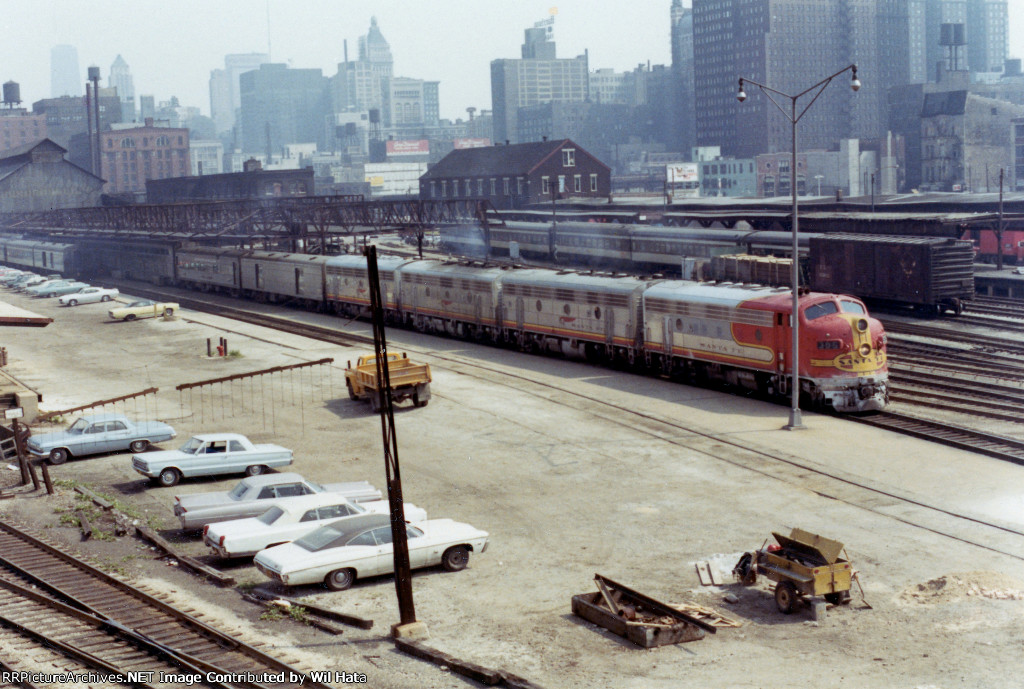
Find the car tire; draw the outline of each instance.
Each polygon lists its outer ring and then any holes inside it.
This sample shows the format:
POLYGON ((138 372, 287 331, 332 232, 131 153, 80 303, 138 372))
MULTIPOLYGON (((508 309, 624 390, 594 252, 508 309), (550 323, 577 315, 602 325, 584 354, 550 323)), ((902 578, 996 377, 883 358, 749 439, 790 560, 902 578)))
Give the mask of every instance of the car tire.
POLYGON ((170 487, 177 485, 181 478, 181 474, 177 469, 171 468, 166 468, 159 474, 158 481, 161 486, 170 487))
POLYGON ((72 299, 68 301, 68 305, 73 307, 78 305, 78 301, 74 299, 72 299))
POLYGON ((101 301, 104 302, 111 301, 112 297, 109 295, 104 295, 101 297, 101 301))
POLYGON ((149 445, 149 440, 141 439, 130 442, 129 449, 132 453, 140 453, 144 452, 148 449, 149 445))
POLYGON ((125 316, 124 320, 127 321, 133 321, 136 319, 136 315, 131 313, 130 313, 125 316))
POLYGON ((245 470, 245 475, 250 477, 260 475, 265 473, 268 468, 264 465, 250 465, 245 470))
POLYGON ((356 574, 354 570, 350 568, 343 568, 331 572, 324 578, 324 583, 327 588, 332 591, 342 591, 351 587, 355 580, 356 574))
POLYGON ((69 451, 65 448, 55 448, 49 452, 49 463, 52 465, 58 465, 63 464, 66 462, 70 455, 69 451))
POLYGON ((174 312, 173 308, 168 307, 164 309, 163 314, 165 317, 169 317, 173 316, 174 312))
POLYGON ((469 558, 469 549, 465 546, 461 545, 448 548, 443 554, 441 563, 444 569, 451 572, 464 570, 468 564, 469 558))

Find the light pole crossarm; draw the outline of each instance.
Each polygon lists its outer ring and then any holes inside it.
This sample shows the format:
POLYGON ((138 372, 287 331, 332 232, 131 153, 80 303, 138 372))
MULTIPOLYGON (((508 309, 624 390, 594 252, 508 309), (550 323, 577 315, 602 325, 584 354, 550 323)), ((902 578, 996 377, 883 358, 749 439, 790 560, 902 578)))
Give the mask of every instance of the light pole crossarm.
POLYGON ((743 84, 748 83, 759 87, 765 94, 790 121, 795 123, 799 121, 833 79, 848 71, 852 71, 852 85, 855 91, 859 89, 860 83, 857 77, 857 64, 851 64, 799 93, 794 95, 788 94, 751 79, 741 77, 739 81, 740 93, 744 95, 740 102, 746 98, 743 89, 743 84), (796 101, 801 97, 818 89, 807 105, 802 109, 798 115, 795 112, 796 101), (789 113, 773 98, 772 93, 792 101, 793 113, 789 113))

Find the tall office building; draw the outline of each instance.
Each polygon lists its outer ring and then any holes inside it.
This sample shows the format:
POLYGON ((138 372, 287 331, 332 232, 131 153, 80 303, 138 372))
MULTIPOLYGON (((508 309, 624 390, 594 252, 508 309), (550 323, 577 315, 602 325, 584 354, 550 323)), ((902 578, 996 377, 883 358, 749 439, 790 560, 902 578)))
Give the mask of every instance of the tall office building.
MULTIPOLYGON (((791 124, 756 86, 747 86, 748 100, 741 105, 736 99, 738 79, 742 76, 790 94, 799 93, 836 71, 851 64, 858 64, 864 86, 855 94, 849 87, 849 72, 827 88, 799 122, 798 147, 802 150, 831 147, 844 138, 877 138, 883 135, 887 109, 886 90, 890 85, 908 83, 908 51, 898 49, 895 54, 882 52, 906 44, 907 28, 906 0, 757 0, 694 0, 693 11, 696 140, 699 146, 720 145, 724 155, 749 158, 759 154, 791 150, 791 124)), ((780 104, 789 109, 788 99, 780 104)), ((809 96, 799 102, 809 103, 809 96)))
POLYGON ((241 144, 244 153, 266 155, 270 158, 280 156, 284 146, 299 143, 320 143, 323 139, 323 127, 327 113, 325 97, 327 82, 320 69, 290 69, 284 64, 262 64, 259 69, 243 73, 240 78, 240 93, 241 99, 240 120, 242 135, 241 144))
POLYGON ((555 43, 546 32, 542 38, 535 30, 538 26, 526 30, 522 54, 541 54, 549 57, 516 59, 499 59, 491 62, 491 85, 495 140, 499 142, 505 140, 518 144, 518 108, 550 103, 584 102, 589 98, 589 79, 588 58, 586 54, 568 59, 555 58, 555 43))
POLYGON ((956 70, 965 70, 975 73, 1002 73, 1007 56, 1008 26, 1008 0, 906 0, 909 19, 908 41, 910 64, 910 77, 913 83, 937 82, 939 66, 954 70, 954 65, 949 64, 949 52, 940 42, 942 24, 962 25, 965 45, 957 51, 956 70))
POLYGON ((136 120, 135 91, 128 64, 119 53, 111 66, 108 84, 116 88, 121 104, 121 122, 132 122, 136 120))
POLYGON ((673 0, 670 10, 673 87, 670 91, 670 102, 674 115, 670 141, 666 142, 673 151, 689 152, 696 144, 695 128, 694 85, 694 51, 693 12, 692 8, 683 6, 681 0, 673 0))
POLYGON ((79 67, 77 49, 70 45, 57 45, 51 48, 51 98, 57 98, 64 96, 81 96, 84 92, 84 81, 79 67))
POLYGON ((358 60, 348 62, 346 49, 346 61, 338 64, 338 74, 331 79, 332 107, 335 112, 346 112, 363 111, 372 109, 383 110, 386 96, 388 80, 393 76, 393 59, 389 45, 380 30, 374 16, 367 34, 359 38, 358 60))
POLYGON ((399 77, 395 77, 387 80, 386 94, 382 116, 383 125, 398 134, 405 130, 411 133, 438 126, 439 116, 439 82, 399 77))
POLYGON ((269 54, 257 53, 225 55, 225 69, 211 70, 210 85, 210 103, 211 117, 214 121, 218 133, 230 132, 236 123, 241 102, 239 82, 241 74, 259 69, 260 65, 270 62, 269 54))

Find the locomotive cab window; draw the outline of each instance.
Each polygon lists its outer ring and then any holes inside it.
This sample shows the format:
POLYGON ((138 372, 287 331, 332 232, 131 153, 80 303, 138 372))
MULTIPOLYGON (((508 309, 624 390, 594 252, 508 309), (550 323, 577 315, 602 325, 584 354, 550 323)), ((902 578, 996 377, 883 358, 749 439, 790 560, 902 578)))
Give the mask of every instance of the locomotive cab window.
POLYGON ((866 310, 862 304, 847 300, 841 300, 840 302, 843 313, 866 314, 866 310))
POLYGON ((828 315, 837 313, 839 309, 833 301, 827 301, 816 304, 807 307, 804 311, 805 318, 808 320, 813 320, 828 315))

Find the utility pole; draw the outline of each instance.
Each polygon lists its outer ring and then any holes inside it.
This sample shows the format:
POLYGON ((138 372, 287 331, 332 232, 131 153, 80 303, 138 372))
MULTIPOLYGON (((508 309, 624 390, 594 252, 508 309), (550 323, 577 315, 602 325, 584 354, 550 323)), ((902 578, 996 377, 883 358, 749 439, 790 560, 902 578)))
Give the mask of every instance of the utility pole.
POLYGON ((380 408, 387 487, 390 512, 396 592, 399 606, 400 622, 392 627, 392 635, 396 637, 413 638, 423 638, 427 636, 426 625, 416 621, 411 580, 411 569, 402 493, 396 433, 394 424, 393 409, 384 323, 384 306, 381 293, 375 245, 369 245, 364 250, 367 262, 377 375, 377 389, 380 396, 380 408))
POLYGON ((1003 232, 1004 228, 1003 221, 1003 197, 1004 169, 1000 167, 999 180, 999 193, 998 216, 998 223, 996 232, 997 256, 997 270, 1002 270, 1003 266, 1003 232))

